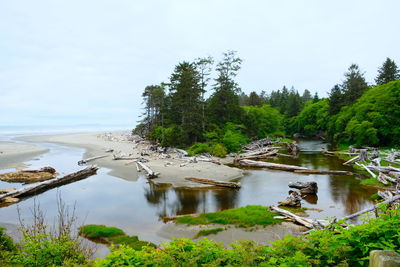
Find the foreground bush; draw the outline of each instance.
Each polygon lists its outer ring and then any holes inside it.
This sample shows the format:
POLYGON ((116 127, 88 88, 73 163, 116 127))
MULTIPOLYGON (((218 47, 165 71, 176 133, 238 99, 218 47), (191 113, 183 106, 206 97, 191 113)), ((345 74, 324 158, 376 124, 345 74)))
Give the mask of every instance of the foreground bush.
POLYGON ((315 231, 307 236, 296 237, 288 236, 283 239, 274 242, 272 247, 260 245, 250 242, 240 242, 232 244, 230 249, 225 248, 220 244, 205 239, 197 243, 187 239, 176 239, 163 248, 156 249, 152 248, 145 248, 141 251, 127 248, 114 249, 107 257, 96 262, 96 266, 339 266, 368 266, 369 251, 378 249, 400 251, 400 210, 385 211, 378 219, 368 219, 365 224, 359 225, 345 229, 338 225, 335 231, 330 229, 315 231))

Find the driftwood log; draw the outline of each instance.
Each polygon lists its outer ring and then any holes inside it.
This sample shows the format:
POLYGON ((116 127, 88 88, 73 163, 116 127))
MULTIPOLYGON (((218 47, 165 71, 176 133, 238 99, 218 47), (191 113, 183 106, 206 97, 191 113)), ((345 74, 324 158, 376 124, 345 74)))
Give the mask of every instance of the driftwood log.
POLYGON ((128 155, 130 156, 120 155, 122 156, 113 155, 113 160, 135 160, 139 158, 135 157, 128 155))
POLYGON ((185 180, 186 180, 203 184, 206 184, 211 185, 224 187, 233 188, 237 189, 241 187, 240 183, 228 182, 215 180, 200 178, 190 177, 185 178, 185 180))
POLYGON ((242 166, 248 167, 263 168, 273 169, 289 171, 302 170, 307 170, 307 168, 293 165, 289 165, 273 163, 268 162, 256 161, 245 159, 244 160, 240 160, 239 163, 242 166))
POLYGON ((4 201, 5 199, 10 198, 18 198, 18 199, 32 196, 49 190, 53 188, 57 187, 77 181, 89 177, 97 172, 98 168, 92 166, 76 172, 70 174, 63 177, 53 179, 25 186, 14 191, 4 194, 0 195, 0 203, 4 201))
POLYGON ((147 177, 150 179, 157 178, 160 174, 161 173, 155 172, 149 167, 143 163, 139 161, 137 161, 137 165, 138 163, 147 173, 147 177))
POLYGON ((292 155, 296 155, 298 154, 300 150, 298 146, 295 142, 291 142, 293 143, 286 143, 287 148, 290 154, 291 153, 292 155))
POLYGON ((279 208, 275 206, 271 206, 270 209, 272 211, 280 214, 291 219, 292 219, 298 223, 310 229, 314 228, 314 222, 313 220, 298 216, 286 210, 279 208))
POLYGON ((107 155, 103 155, 101 156, 97 156, 85 159, 78 161, 78 165, 80 165, 80 166, 89 163, 87 162, 93 161, 97 159, 103 158, 109 156, 107 155))
POLYGON ((248 153, 240 155, 238 156, 240 157, 236 158, 235 159, 236 162, 244 159, 265 159, 270 157, 275 156, 277 155, 278 151, 277 149, 271 150, 268 149, 268 150, 261 152, 263 153, 258 152, 254 153, 248 153))
POLYGON ((348 171, 344 171, 328 170, 320 170, 310 169, 306 169, 304 170, 294 170, 295 173, 308 174, 324 174, 341 175, 352 175, 353 173, 348 171))
POLYGON ((301 194, 317 194, 318 190, 318 188, 317 183, 313 181, 307 182, 303 182, 297 181, 299 182, 293 182, 288 185, 290 188, 294 188, 299 189, 301 194))

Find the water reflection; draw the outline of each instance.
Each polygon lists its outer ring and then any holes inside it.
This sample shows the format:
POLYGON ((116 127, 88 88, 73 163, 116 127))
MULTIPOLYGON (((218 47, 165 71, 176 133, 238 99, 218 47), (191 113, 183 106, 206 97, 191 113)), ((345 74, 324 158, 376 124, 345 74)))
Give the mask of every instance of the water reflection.
MULTIPOLYGON (((87 223, 104 224, 118 227, 124 229, 128 234, 137 235, 142 239, 158 243, 166 240, 157 236, 156 232, 162 224, 160 217, 203 212, 209 212, 250 205, 276 205, 278 201, 285 199, 289 190, 288 183, 298 181, 317 181, 319 189, 318 197, 308 196, 304 202, 304 207, 322 209, 322 212, 314 211, 308 212, 312 218, 322 218, 334 216, 341 217, 357 211, 371 205, 370 197, 376 190, 360 186, 356 176, 314 175, 303 175, 290 172, 267 170, 249 170, 246 176, 240 179, 242 186, 240 190, 212 188, 193 189, 189 188, 174 188, 168 185, 156 185, 147 181, 144 176, 137 181, 128 181, 114 177, 108 174, 109 170, 101 168, 96 176, 58 188, 67 204, 77 203, 77 215, 87 223)), ((310 168, 353 171, 351 167, 345 166, 337 158, 326 156, 320 153, 321 142, 314 143, 306 142, 300 146, 309 152, 301 152, 297 158, 283 157, 272 159, 273 162, 305 166, 310 168)), ((72 172, 80 168, 75 163, 82 158, 83 149, 74 148, 51 144, 45 144, 51 151, 41 156, 39 160, 30 163, 36 166, 52 166, 62 173, 72 172)), ((57 190, 51 190, 36 197, 49 219, 53 220, 57 210, 55 202, 57 190)), ((18 224, 17 205, 0 208, 0 222, 18 224)), ((19 203, 21 214, 25 219, 29 219, 33 202, 32 198, 19 203)))

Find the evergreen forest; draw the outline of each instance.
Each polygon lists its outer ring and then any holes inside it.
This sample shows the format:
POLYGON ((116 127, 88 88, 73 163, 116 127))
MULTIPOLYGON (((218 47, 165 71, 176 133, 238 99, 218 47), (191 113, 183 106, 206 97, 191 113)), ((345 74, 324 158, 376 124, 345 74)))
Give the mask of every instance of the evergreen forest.
POLYGON ((142 94, 145 110, 138 125, 133 132, 159 143, 163 146, 172 146, 186 148, 193 154, 206 152, 218 156, 223 156, 228 153, 240 150, 241 146, 251 140, 268 137, 272 138, 283 137, 318 137, 337 144, 395 147, 400 145, 400 72, 395 62, 388 58, 378 67, 375 84, 369 84, 366 80, 363 72, 357 64, 351 64, 345 73, 342 82, 334 85, 324 99, 307 89, 301 92, 292 87, 283 86, 281 90, 244 93, 235 79, 241 68, 242 60, 234 51, 224 52, 221 60, 217 64, 212 57, 199 58, 191 62, 182 62, 176 65, 167 82, 147 86, 142 94))

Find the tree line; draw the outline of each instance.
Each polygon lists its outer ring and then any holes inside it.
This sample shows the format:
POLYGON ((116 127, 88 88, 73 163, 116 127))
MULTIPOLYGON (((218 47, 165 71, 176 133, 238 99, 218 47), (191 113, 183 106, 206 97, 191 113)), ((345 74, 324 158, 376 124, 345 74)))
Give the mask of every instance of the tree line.
POLYGON ((242 61, 233 50, 222 54, 222 58, 216 65, 212 57, 199 58, 191 62, 184 61, 176 65, 168 81, 160 84, 147 86, 142 94, 145 110, 139 123, 134 130, 135 133, 153 140, 164 146, 191 147, 194 153, 207 152, 220 155, 239 150, 242 145, 255 138, 291 135, 297 133, 306 136, 324 136, 335 142, 375 145, 394 145, 399 143, 400 137, 382 134, 385 130, 376 127, 386 127, 381 123, 377 125, 377 121, 390 119, 381 114, 387 108, 388 101, 395 106, 399 103, 398 82, 387 86, 387 84, 400 79, 399 69, 393 60, 388 58, 378 70, 376 85, 369 85, 358 65, 352 64, 344 75, 344 82, 333 86, 329 93, 329 97, 320 99, 317 93, 313 94, 307 89, 300 93, 294 88, 288 89, 285 85, 281 90, 273 91, 269 94, 264 91, 258 93, 254 91, 247 95, 242 91, 235 79, 241 67, 242 61), (360 108, 364 108, 363 112, 369 116, 357 119, 345 117, 358 112, 360 108), (376 102, 371 102, 373 98, 382 98, 382 93, 385 97, 380 106, 372 109, 376 102), (365 110, 365 104, 357 104, 361 101, 368 102, 369 109, 365 110), (205 97, 209 88, 211 89, 209 96, 205 97))

